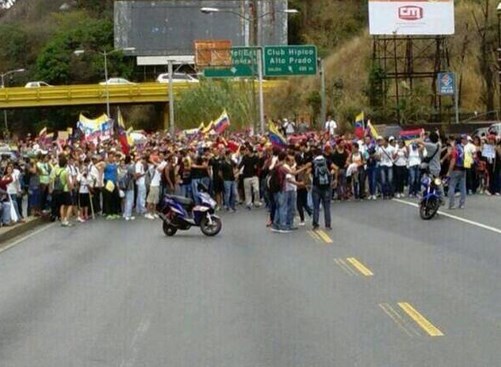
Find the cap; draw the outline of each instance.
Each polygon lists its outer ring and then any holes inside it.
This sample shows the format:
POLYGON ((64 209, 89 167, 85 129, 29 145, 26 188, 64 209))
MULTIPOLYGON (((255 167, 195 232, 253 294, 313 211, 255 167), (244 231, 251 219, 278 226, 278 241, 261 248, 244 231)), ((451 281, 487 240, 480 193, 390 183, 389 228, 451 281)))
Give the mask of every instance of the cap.
POLYGON ((390 136, 388 140, 390 141, 390 142, 395 140, 396 139, 392 136, 390 136))
POLYGON ((379 136, 377 136, 376 140, 383 140, 383 138, 380 134, 379 136))

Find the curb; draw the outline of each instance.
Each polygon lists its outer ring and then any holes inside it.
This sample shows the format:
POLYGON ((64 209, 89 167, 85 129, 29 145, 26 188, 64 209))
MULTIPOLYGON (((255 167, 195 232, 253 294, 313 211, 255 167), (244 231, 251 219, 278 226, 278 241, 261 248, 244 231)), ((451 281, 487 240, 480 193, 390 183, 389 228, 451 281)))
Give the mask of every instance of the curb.
POLYGON ((39 226, 45 223, 48 223, 47 219, 40 217, 28 221, 25 223, 16 225, 10 228, 4 232, 0 234, 0 249, 4 247, 6 242, 27 232, 34 229, 39 226))

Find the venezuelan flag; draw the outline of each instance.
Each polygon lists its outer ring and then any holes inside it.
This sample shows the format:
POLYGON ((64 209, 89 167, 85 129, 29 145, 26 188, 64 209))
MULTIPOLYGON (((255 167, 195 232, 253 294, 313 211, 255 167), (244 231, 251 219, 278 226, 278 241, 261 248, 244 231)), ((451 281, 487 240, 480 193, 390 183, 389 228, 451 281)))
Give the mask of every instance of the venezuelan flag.
POLYGON ((274 147, 284 148, 287 147, 287 141, 279 131, 276 125, 271 121, 270 121, 268 125, 269 133, 268 132, 268 137, 271 143, 274 147))
POLYGON ((355 134, 357 137, 357 138, 361 139, 363 138, 365 134, 364 123, 364 112, 362 112, 356 116, 355 121, 355 134))

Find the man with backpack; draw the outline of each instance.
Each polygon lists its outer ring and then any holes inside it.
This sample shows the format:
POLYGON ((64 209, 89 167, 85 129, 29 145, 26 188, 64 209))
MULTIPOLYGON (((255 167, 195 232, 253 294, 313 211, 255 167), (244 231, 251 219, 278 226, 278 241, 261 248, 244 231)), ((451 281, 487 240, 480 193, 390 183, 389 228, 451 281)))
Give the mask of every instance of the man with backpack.
POLYGON ((459 208, 463 209, 465 205, 466 195, 466 171, 464 163, 465 157, 464 146, 468 143, 466 135, 463 135, 456 139, 455 147, 452 149, 448 175, 450 178, 448 191, 449 203, 449 209, 455 209, 455 191, 458 186, 460 193, 460 201, 459 208))
POLYGON ((316 148, 314 151, 314 157, 312 165, 313 183, 312 187, 313 209, 313 229, 315 230, 319 228, 319 222, 320 204, 322 204, 324 211, 325 228, 331 231, 331 216, 330 207, 332 195, 332 170, 334 169, 334 165, 330 159, 330 158, 324 156, 320 148, 316 148))
POLYGON ((71 177, 67 169, 67 160, 66 156, 62 155, 59 158, 59 163, 51 173, 52 199, 54 207, 53 213, 54 215, 59 207, 59 214, 62 226, 66 227, 71 226, 69 219, 71 212, 72 201, 70 192, 73 188, 73 184, 71 180, 71 177))

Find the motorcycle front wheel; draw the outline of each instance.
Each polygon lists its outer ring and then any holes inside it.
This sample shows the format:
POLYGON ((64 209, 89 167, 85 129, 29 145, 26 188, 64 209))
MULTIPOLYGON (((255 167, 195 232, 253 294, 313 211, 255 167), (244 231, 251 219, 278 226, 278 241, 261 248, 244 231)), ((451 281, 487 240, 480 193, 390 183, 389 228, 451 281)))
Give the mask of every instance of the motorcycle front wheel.
POLYGON ((170 237, 175 235, 177 231, 177 229, 171 225, 164 221, 162 225, 163 230, 165 234, 165 235, 170 237))
POLYGON ((207 236, 214 236, 218 234, 221 231, 222 227, 222 223, 221 219, 213 216, 211 216, 211 219, 212 223, 209 223, 209 221, 207 217, 206 217, 202 219, 200 224, 200 228, 203 234, 207 236))
POLYGON ((420 204, 419 210, 420 216, 423 220, 429 220, 433 218, 437 212, 440 204, 437 198, 431 198, 427 200, 423 200, 420 204))

